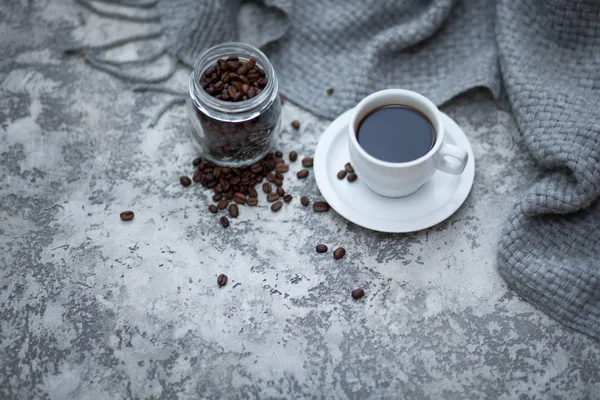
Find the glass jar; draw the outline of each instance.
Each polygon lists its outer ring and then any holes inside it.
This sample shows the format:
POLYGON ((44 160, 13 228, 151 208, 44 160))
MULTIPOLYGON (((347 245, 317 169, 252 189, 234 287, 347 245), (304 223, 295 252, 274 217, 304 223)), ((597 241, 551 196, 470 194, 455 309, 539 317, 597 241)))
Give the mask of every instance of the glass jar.
POLYGON ((242 43, 231 42, 215 46, 205 51, 196 61, 189 80, 189 98, 186 106, 193 129, 191 133, 194 139, 201 147, 203 157, 217 165, 235 167, 251 164, 261 159, 272 149, 275 135, 281 124, 281 104, 278 92, 278 83, 273 67, 267 58, 258 48, 242 43), (216 64, 219 59, 237 56, 241 62, 253 58, 258 66, 265 71, 268 82, 259 94, 249 100, 234 102, 223 101, 208 94, 201 86, 200 79, 205 71, 216 64))

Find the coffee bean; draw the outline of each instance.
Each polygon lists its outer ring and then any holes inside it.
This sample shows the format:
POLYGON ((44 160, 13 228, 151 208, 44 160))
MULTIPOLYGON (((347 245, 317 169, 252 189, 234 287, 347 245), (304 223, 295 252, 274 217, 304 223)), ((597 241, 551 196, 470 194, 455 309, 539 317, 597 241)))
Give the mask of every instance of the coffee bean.
POLYGON ((294 129, 298 130, 300 127, 300 122, 297 120, 293 120, 295 121, 292 121, 291 125, 294 129))
POLYGON ((233 201, 239 204, 245 204, 246 200, 246 195, 242 193, 238 192, 234 193, 233 201))
POLYGON ((316 246, 316 252, 319 253, 326 253, 328 251, 328 247, 327 246, 323 244, 320 244, 316 246))
POLYGON ((129 221, 133 219, 134 217, 134 212, 129 210, 128 211, 124 211, 120 213, 120 216, 121 220, 125 221, 129 221))
POLYGON ((229 207, 229 215, 233 218, 237 218, 239 215, 239 209, 237 205, 235 204, 231 204, 229 207))
POLYGON ((281 201, 276 201, 278 202, 273 203, 271 207, 271 209, 273 212, 277 212, 282 208, 283 204, 281 201))
POLYGON ((284 178, 284 177, 281 172, 276 172, 275 176, 276 180, 283 180, 284 178))
POLYGON ((270 183, 266 182, 264 184, 263 182, 262 188, 263 192, 268 194, 268 193, 272 192, 272 185, 270 183))
POLYGON ((250 168, 253 173, 258 173, 262 171, 263 169, 263 167, 260 162, 258 162, 253 164, 252 164, 250 168))
POLYGON ((291 162, 295 162, 296 161, 298 157, 298 153, 295 151, 291 151, 289 155, 289 159, 291 162))
POLYGON ((275 153, 275 157, 280 158, 284 157, 283 156, 283 153, 280 151, 276 151, 275 153))
POLYGON ((347 178, 348 182, 353 182, 357 180, 357 175, 354 173, 350 173, 347 178))
POLYGON ((217 193, 213 195, 212 198, 213 201, 217 202, 221 200, 222 200, 222 195, 221 193, 217 193))
POLYGON ((193 161, 193 165, 196 166, 200 165, 202 161, 202 158, 200 157, 196 157, 193 161))
POLYGON ((274 182, 276 178, 275 177, 273 173, 270 172, 266 174, 266 177, 269 182, 274 182))
POLYGON ((289 194, 287 194, 283 196, 284 202, 289 203, 294 198, 289 194))
POLYGON ((215 66, 211 67, 206 70, 204 75, 208 77, 209 76, 210 76, 215 73, 216 73, 217 70, 215 66))
POLYGON ((281 173, 286 172, 289 170, 289 166, 286 164, 277 164, 275 169, 276 171, 281 173))
POLYGON ((235 95, 237 92, 237 90, 235 86, 229 86, 229 88, 227 89, 229 96, 233 99, 235 95))
POLYGON ((190 186, 192 182, 191 181, 189 177, 185 176, 181 176, 180 179, 180 183, 185 187, 190 186))
POLYGON ((333 256, 335 260, 339 260, 345 256, 346 251, 344 248, 340 247, 334 251, 333 256))
POLYGON ((279 196, 283 196, 285 195, 285 191, 281 186, 279 187, 278 187, 276 191, 279 196))
POLYGON ((355 172, 350 162, 349 162, 347 163, 346 163, 344 167, 347 172, 351 173, 355 172))
POLYGON ((273 202, 279 199, 279 194, 275 193, 271 193, 267 195, 267 201, 269 202, 273 202))
POLYGON ((225 199, 222 199, 222 200, 218 202, 217 206, 220 210, 224 210, 229 204, 229 200, 225 199))
POLYGON ((255 59, 251 58, 246 62, 245 66, 247 70, 251 70, 255 66, 256 62, 255 59))
POLYGON ((228 281, 228 277, 226 275, 222 274, 220 274, 217 279, 217 283, 219 287, 222 287, 226 285, 228 281))
POLYGON ((274 183, 275 183, 276 186, 282 186, 283 182, 283 180, 281 179, 275 179, 274 183))
POLYGON ((202 171, 199 169, 194 173, 193 178, 192 178, 194 182, 200 182, 202 178, 202 171))
POLYGON ((332 95, 334 92, 334 88, 328 88, 326 92, 328 96, 329 95, 332 95))
POLYGON ((310 200, 309 199, 307 196, 302 196, 300 200, 302 205, 305 207, 306 207, 310 204, 310 200))
POLYGON ((351 294, 352 298, 356 300, 362 298, 364 295, 365 294, 363 289, 359 288, 352 291, 351 294))
POLYGON ((258 195, 256 189, 254 187, 250 186, 249 188, 248 186, 248 193, 250 197, 257 197, 258 195))
POLYGON ((343 180, 346 176, 347 172, 345 170, 341 170, 337 173, 337 177, 339 180, 343 180))
POLYGON ((318 201, 313 203, 313 210, 316 212, 328 212, 330 207, 327 202, 322 201, 318 201))
POLYGON ((297 178, 300 179, 304 179, 309 176, 309 171, 305 169, 301 169, 297 174, 297 178))
POLYGON ((219 211, 218 210, 217 206, 216 206, 212 204, 208 206, 208 208, 211 213, 215 214, 219 211))
POLYGON ((309 157, 305 157, 302 161, 302 165, 307 168, 312 167, 313 165, 313 158, 309 157))
POLYGON ((220 222, 223 227, 226 228, 229 226, 229 220, 226 216, 222 216, 220 219, 220 222))

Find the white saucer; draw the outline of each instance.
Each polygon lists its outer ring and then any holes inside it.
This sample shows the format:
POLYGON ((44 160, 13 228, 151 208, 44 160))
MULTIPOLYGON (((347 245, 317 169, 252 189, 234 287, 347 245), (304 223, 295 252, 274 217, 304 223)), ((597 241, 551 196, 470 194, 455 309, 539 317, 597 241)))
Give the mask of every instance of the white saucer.
POLYGON ((465 149, 469 156, 467 165, 462 175, 453 175, 438 171, 417 192, 402 198, 388 198, 375 194, 362 183, 359 176, 357 181, 351 183, 346 180, 338 180, 336 175, 350 159, 347 141, 347 127, 352 109, 345 112, 332 122, 323 134, 317 146, 314 159, 314 172, 317 184, 323 196, 332 208, 349 221, 366 228, 383 232, 403 233, 421 230, 437 224, 451 216, 463 203, 467 197, 473 184, 475 167, 474 156, 469 142, 463 131, 450 117, 442 112, 446 133, 445 141, 465 149))

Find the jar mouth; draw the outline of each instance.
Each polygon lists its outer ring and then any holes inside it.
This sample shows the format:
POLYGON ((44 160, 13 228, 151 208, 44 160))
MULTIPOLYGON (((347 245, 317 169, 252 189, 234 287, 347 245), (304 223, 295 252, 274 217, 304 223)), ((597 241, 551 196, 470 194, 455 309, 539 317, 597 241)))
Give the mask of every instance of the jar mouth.
POLYGON ((239 42, 227 42, 212 47, 203 52, 196 61, 189 81, 189 93, 195 106, 215 119, 230 120, 232 114, 243 115, 243 119, 253 118, 266 108, 277 93, 278 89, 278 84, 273 67, 264 53, 254 46, 239 42), (259 94, 251 99, 238 102, 231 102, 220 100, 207 93, 200 85, 200 78, 205 70, 217 63, 218 59, 225 59, 231 56, 236 56, 243 60, 254 58, 258 66, 265 71, 267 78, 267 84, 259 94))

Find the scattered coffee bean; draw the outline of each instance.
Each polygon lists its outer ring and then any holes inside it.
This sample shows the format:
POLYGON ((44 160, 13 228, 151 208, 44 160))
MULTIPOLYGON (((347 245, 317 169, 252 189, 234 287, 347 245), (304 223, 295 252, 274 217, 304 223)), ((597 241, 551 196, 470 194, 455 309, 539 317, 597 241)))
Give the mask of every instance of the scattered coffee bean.
POLYGON ((254 197, 252 197, 248 199, 246 204, 249 206, 256 206, 258 203, 258 199, 254 197))
POLYGON ((290 151, 289 158, 290 162, 294 162, 296 161, 298 157, 298 153, 296 151, 292 151, 291 153, 290 151))
POLYGON ((229 200, 225 199, 221 199, 223 200, 219 201, 217 205, 218 209, 223 210, 229 205, 229 200))
POLYGON ((329 95, 332 95, 334 92, 334 88, 328 88, 326 92, 328 96, 329 95))
POLYGON ((310 200, 309 199, 307 196, 302 196, 300 200, 302 205, 305 207, 306 207, 310 204, 310 200))
POLYGON ((340 170, 337 174, 337 178, 340 180, 342 180, 346 177, 347 171, 343 170, 340 170))
POLYGON ((276 191, 279 196, 283 196, 285 195, 285 191, 282 186, 278 187, 276 191))
POLYGON ((351 294, 352 298, 356 300, 362 298, 364 295, 365 294, 363 289, 359 288, 352 291, 351 294))
POLYGON ((276 178, 275 177, 273 173, 270 172, 266 174, 266 177, 269 182, 274 182, 276 178))
POLYGON ((289 170, 289 166, 286 164, 277 164, 275 168, 276 171, 280 173, 283 173, 288 171, 289 170))
POLYGON ((258 195, 258 194, 255 188, 251 186, 249 187, 248 188, 248 193, 250 197, 257 197, 258 195))
POLYGON ((216 206, 212 204, 208 206, 208 208, 211 213, 215 214, 219 211, 218 210, 217 206, 216 206))
POLYGON ((293 199, 292 195, 288 194, 287 194, 283 196, 284 202, 288 203, 293 199))
POLYGON ((273 212, 277 212, 282 208, 283 204, 281 201, 276 201, 278 202, 273 203, 271 207, 271 209, 273 212))
POLYGON ((181 176, 180 179, 180 183, 185 187, 190 186, 192 182, 191 181, 189 177, 185 176, 181 176))
POLYGON ((301 169, 297 174, 297 178, 300 179, 304 179, 309 176, 309 171, 305 169, 301 169))
POLYGON ((276 186, 282 186, 283 182, 283 180, 281 179, 276 179, 274 182, 276 186))
POLYGON ((329 211, 329 207, 330 208, 328 203, 323 201, 318 201, 313 203, 313 210, 316 212, 325 212, 329 211))
POLYGON ((354 173, 350 173, 347 178, 348 182, 353 182, 357 180, 357 175, 354 173))
POLYGON ((233 218, 237 218, 239 215, 239 209, 237 205, 238 204, 231 204, 229 207, 229 215, 233 218))
POLYGON ((297 120, 293 120, 295 121, 292 121, 291 125, 294 129, 298 130, 300 127, 300 122, 297 120))
POLYGON ((193 166, 197 166, 201 164, 202 160, 202 158, 200 157, 196 157, 193 161, 193 166))
POLYGON ((267 195, 267 201, 269 202, 273 202, 279 199, 279 194, 275 193, 271 193, 267 195))
POLYGON ((128 211, 124 211, 120 213, 120 216, 121 220, 125 221, 129 221, 133 219, 134 217, 134 212, 129 210, 128 211))
POLYGON ((346 251, 344 248, 340 247, 334 251, 333 256, 335 260, 339 260, 345 256, 346 251))
POLYGON ((263 182, 262 188, 263 192, 268 194, 268 193, 272 192, 272 185, 270 183, 266 182, 264 184, 263 182))
POLYGON ((221 200, 222 200, 222 194, 218 193, 217 193, 213 195, 212 198, 213 201, 217 202, 221 200))
POLYGON ((350 162, 349 162, 347 163, 346 163, 344 167, 347 172, 351 173, 355 172, 350 162))
POLYGON ((313 165, 313 158, 309 157, 307 157, 302 160, 302 165, 307 168, 312 167, 313 165))
POLYGON ((220 274, 217 279, 217 283, 219 287, 222 287, 226 285, 228 280, 228 278, 226 275, 222 274, 220 274))
POLYGON ((328 251, 328 247, 326 245, 322 244, 318 244, 316 247, 316 252, 319 253, 326 253, 328 251))
POLYGON ((226 216, 222 216, 220 219, 220 222, 223 227, 226 228, 229 226, 229 220, 226 216))
POLYGON ((234 202, 238 203, 239 204, 245 204, 246 200, 246 195, 242 193, 236 192, 238 193, 234 193, 234 197, 233 198, 234 202))
POLYGON ((276 151, 275 153, 275 157, 280 158, 284 157, 283 156, 283 153, 280 151, 276 151))
POLYGON ((193 178, 192 178, 194 182, 200 182, 202 177, 202 172, 201 170, 198 170, 193 174, 193 178))

